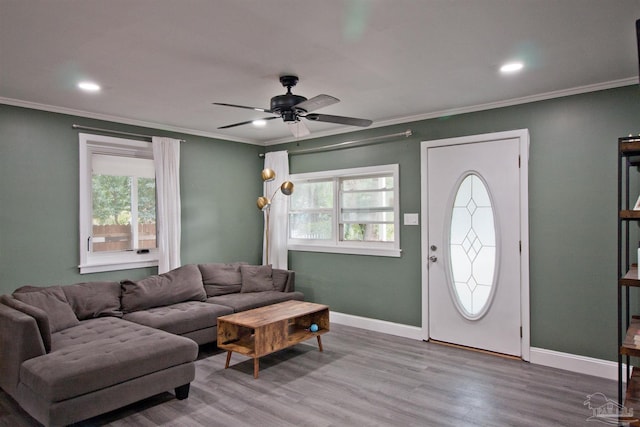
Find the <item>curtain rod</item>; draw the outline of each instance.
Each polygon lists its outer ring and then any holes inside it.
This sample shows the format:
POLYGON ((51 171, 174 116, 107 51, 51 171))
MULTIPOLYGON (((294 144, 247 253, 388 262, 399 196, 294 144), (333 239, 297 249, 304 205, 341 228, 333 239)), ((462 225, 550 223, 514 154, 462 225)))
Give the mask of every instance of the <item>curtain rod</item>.
MULTIPOLYGON (((365 146, 383 142, 387 139, 401 136, 408 137, 412 135, 412 131, 409 129, 405 131, 393 134, 384 135, 357 140, 344 142, 318 147, 289 151, 289 155, 308 154, 306 153, 329 151, 348 148, 354 145, 357 146, 365 146)), ((258 157, 263 157, 266 155, 261 153, 258 157)))
MULTIPOLYGON (((120 135, 136 137, 143 138, 151 140, 152 136, 148 135, 133 133, 113 130, 98 128, 80 125, 74 124, 73 123, 72 128, 82 130, 96 131, 106 133, 116 134, 120 135)), ((186 141, 180 138, 180 142, 186 142, 186 141)))

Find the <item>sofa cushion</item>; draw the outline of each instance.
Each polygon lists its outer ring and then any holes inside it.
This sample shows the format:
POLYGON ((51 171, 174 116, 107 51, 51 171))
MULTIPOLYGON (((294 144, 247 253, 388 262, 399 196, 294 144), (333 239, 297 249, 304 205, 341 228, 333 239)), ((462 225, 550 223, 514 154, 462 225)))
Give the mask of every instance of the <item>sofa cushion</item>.
POLYGON ((205 301, 207 297, 203 286, 201 272, 195 264, 188 264, 160 275, 154 275, 138 281, 125 280, 121 281, 122 289, 122 297, 121 301, 123 313, 127 313, 149 308, 168 305, 191 300, 200 301, 205 301))
POLYGON ((242 280, 240 269, 240 265, 246 265, 246 262, 239 262, 235 263, 215 263, 199 264, 198 267, 201 271, 203 283, 208 297, 226 294, 240 292, 241 288, 242 280))
POLYGON ((274 290, 284 292, 286 287, 287 282, 289 278, 290 271, 281 269, 276 269, 272 269, 272 274, 274 290))
POLYGON ((0 298, 0 302, 10 307, 34 318, 38 327, 46 353, 47 352, 51 351, 51 333, 49 320, 46 312, 39 308, 25 303, 8 295, 2 295, 0 298))
POLYGON ((120 283, 116 282, 87 282, 64 286, 62 288, 71 307, 79 320, 104 316, 113 316, 122 317, 123 314, 120 308, 120 296, 121 292, 120 283))
POLYGON ((45 355, 33 358, 23 362, 20 371, 20 382, 47 401, 56 402, 98 390, 174 366, 194 361, 197 357, 198 347, 196 343, 189 339, 113 317, 103 317, 84 321, 74 327, 66 329, 53 335, 54 351, 45 355))
POLYGON ((300 292, 289 292, 265 291, 263 292, 240 293, 224 295, 208 298, 206 302, 228 306, 234 309, 235 312, 243 311, 289 300, 295 300, 304 301, 304 294, 300 292))
POLYGON ((77 325, 79 322, 68 301, 61 287, 58 285, 39 289, 32 287, 18 290, 13 293, 13 297, 27 304, 37 307, 46 312, 50 325, 51 333, 63 330, 69 327, 77 325))
POLYGON ((249 265, 242 265, 240 269, 242 277, 242 283, 241 292, 244 293, 270 291, 274 291, 274 286, 272 274, 272 265, 266 265, 257 266, 249 265))
MULTIPOLYGON (((217 318, 220 316, 233 313, 233 309, 229 307, 215 304, 208 304, 204 302, 194 301, 189 301, 181 303, 148 309, 125 314, 124 319, 140 324, 163 330, 171 333, 180 335, 203 329, 209 328, 217 326, 217 318)), ((211 341, 215 341, 215 337, 211 336, 211 341)))

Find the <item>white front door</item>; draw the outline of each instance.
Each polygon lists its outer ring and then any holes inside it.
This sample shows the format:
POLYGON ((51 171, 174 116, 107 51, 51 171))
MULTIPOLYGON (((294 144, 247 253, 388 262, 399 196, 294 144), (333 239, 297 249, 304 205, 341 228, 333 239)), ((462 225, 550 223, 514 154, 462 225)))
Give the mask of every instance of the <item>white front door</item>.
POLYGON ((522 205, 522 157, 526 162, 527 154, 521 152, 529 143, 523 145, 521 135, 507 133, 426 142, 423 163, 424 178, 422 195, 426 200, 426 222, 423 215, 423 224, 427 226, 423 238, 423 254, 426 267, 426 286, 428 337, 431 339, 523 357, 523 325, 527 330, 527 357, 528 353, 528 262, 523 267, 521 252, 523 229, 528 229, 528 224, 523 224, 522 205), (527 274, 526 287, 522 279, 523 273, 527 274))

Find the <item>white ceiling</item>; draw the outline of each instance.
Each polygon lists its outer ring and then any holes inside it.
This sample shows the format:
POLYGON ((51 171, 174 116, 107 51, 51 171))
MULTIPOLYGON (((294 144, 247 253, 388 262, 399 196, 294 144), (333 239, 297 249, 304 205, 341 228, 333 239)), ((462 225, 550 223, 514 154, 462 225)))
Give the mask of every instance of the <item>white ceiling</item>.
MULTIPOLYGON (((213 101, 269 108, 269 98, 286 92, 277 79, 282 74, 297 74, 301 80, 292 92, 308 97, 329 93, 342 101, 316 112, 372 119, 377 126, 570 93, 637 83, 639 65, 634 22, 640 17, 640 0, 214 0, 0 0, 0 103, 26 106, 259 144, 293 140, 282 120, 271 120, 263 130, 249 125, 218 131, 219 126, 266 116, 255 111, 214 106, 213 101), (499 65, 510 60, 522 60, 526 67, 519 75, 500 76, 499 65), (80 79, 91 79, 103 85, 102 93, 87 95, 74 87, 80 79)), ((359 129, 353 127, 307 122, 313 137, 359 129)))

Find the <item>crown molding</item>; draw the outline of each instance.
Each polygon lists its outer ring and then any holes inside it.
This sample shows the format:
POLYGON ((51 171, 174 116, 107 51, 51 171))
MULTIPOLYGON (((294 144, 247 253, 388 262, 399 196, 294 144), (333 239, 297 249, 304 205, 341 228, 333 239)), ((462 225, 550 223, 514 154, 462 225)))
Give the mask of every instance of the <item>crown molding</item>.
MULTIPOLYGON (((638 84, 638 77, 627 78, 595 84, 554 91, 533 95, 501 101, 451 109, 397 118, 376 122, 366 129, 385 127, 400 124, 438 118, 505 107, 564 97, 569 96, 593 92, 638 84)), ((308 136, 300 138, 290 137, 267 141, 263 144, 267 146, 318 138, 322 137, 354 132, 354 128, 350 127, 343 130, 336 130, 320 132, 316 132, 308 136)))
MULTIPOLYGON (((45 111, 95 119, 180 133, 248 144, 262 146, 269 146, 355 132, 353 127, 317 132, 303 138, 288 137, 261 142, 256 140, 236 137, 158 123, 132 119, 104 114, 26 101, 10 98, 0 97, 0 104, 4 104, 45 111)), ((501 101, 432 112, 411 116, 402 117, 375 122, 366 129, 385 127, 400 124, 494 109, 552 99, 638 84, 638 76, 623 79, 565 89, 501 101)))
POLYGON ((151 122, 92 112, 26 101, 10 98, 0 97, 0 104, 5 104, 20 107, 82 117, 113 122, 130 125, 181 133, 185 134, 205 137, 210 138, 262 146, 262 143, 254 140, 223 135, 192 129, 151 122))

